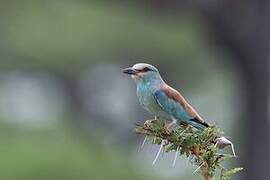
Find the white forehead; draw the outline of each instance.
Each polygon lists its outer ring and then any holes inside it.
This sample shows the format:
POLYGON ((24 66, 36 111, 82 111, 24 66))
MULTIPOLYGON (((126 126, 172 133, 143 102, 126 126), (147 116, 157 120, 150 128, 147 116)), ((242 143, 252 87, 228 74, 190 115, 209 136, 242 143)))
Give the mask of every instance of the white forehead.
POLYGON ((134 65, 133 68, 136 69, 140 70, 146 67, 153 69, 157 69, 155 67, 149 64, 145 63, 138 63, 134 65))

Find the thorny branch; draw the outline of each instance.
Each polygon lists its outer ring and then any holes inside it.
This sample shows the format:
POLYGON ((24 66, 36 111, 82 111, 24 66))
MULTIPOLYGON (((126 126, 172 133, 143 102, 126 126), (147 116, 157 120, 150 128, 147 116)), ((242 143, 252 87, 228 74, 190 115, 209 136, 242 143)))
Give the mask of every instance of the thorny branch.
MULTIPOLYGON (((168 152, 174 151, 176 154, 175 158, 179 155, 186 155, 187 158, 191 157, 191 163, 196 165, 198 167, 194 172, 199 172, 201 176, 204 180, 211 180, 211 178, 215 176, 217 170, 219 169, 220 173, 218 179, 223 180, 228 180, 230 176, 242 170, 242 168, 234 168, 229 170, 224 168, 220 163, 234 157, 235 157, 234 150, 233 151, 233 155, 222 153, 222 149, 227 146, 231 146, 233 148, 233 144, 228 140, 222 136, 223 132, 218 128, 213 126, 202 130, 198 130, 187 125, 181 125, 169 132, 165 127, 164 122, 157 120, 148 120, 142 125, 137 124, 135 128, 136 133, 144 135, 148 139, 152 139, 152 144, 157 144, 161 145, 161 148, 165 148, 165 151, 168 152)), ((157 160, 158 154, 157 156, 153 163, 157 160)))

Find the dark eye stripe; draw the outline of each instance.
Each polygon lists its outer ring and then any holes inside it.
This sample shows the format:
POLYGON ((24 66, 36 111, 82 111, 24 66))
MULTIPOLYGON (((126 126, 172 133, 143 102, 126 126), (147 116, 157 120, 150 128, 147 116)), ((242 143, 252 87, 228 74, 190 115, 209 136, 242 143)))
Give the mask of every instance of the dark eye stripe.
POLYGON ((139 70, 140 69, 136 69, 136 71, 141 72, 142 72, 155 71, 147 67, 144 68, 139 70))
POLYGON ((142 69, 144 70, 142 71, 146 72, 152 70, 147 67, 146 67, 142 69))

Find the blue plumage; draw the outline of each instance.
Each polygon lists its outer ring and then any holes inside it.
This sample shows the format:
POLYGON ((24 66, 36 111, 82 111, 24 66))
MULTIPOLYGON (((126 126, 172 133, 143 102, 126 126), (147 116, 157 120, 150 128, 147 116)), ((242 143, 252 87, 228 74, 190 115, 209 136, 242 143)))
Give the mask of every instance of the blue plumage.
POLYGON ((123 72, 131 75, 131 77, 135 80, 137 87, 137 94, 140 104, 148 111, 153 115, 166 120, 171 120, 176 121, 182 123, 186 123, 198 129, 202 129, 208 126, 194 109, 187 102, 180 93, 169 86, 164 82, 159 73, 157 69, 153 66, 148 64, 142 63, 137 63, 133 67, 125 69, 123 72))
POLYGON ((163 111, 167 113, 173 117, 182 121, 187 121, 192 118, 183 108, 179 103, 172 99, 168 98, 168 96, 161 90, 156 90, 158 91, 154 92, 154 96, 158 104, 162 107, 163 111))

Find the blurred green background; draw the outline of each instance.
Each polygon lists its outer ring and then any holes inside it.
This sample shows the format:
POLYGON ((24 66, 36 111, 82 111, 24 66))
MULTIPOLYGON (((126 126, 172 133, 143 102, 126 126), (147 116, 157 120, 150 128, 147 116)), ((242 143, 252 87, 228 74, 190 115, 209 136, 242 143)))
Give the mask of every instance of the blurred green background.
MULTIPOLYGON (((241 122, 244 100, 242 92, 243 81, 230 51, 216 43, 213 29, 192 5, 184 3, 182 9, 165 8, 152 2, 147 3, 132 1, 67 1, 55 0, 41 1, 17 0, 13 1, 1 1, 0 12, 0 157, 0 180, 61 180, 146 179, 201 179, 198 175, 191 174, 196 169, 184 158, 180 158, 175 168, 170 167, 174 156, 166 153, 159 161, 155 167, 150 166, 158 147, 148 145, 140 152, 136 152, 143 138, 133 133, 134 124, 151 117, 138 104, 134 82, 121 73, 121 69, 139 62, 145 62, 157 66, 166 81, 181 92, 206 120, 221 127, 236 144, 236 152, 241 152, 244 142, 244 128, 237 128, 241 122)), ((232 164, 240 166, 238 160, 233 160, 232 164)))

